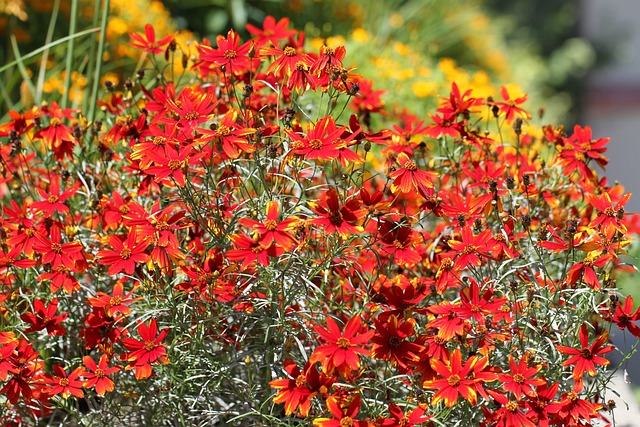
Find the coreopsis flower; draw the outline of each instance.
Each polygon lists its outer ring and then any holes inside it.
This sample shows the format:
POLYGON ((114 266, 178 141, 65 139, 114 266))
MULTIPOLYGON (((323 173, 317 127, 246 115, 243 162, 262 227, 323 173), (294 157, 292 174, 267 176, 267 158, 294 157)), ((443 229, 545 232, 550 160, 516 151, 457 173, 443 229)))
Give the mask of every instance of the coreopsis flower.
POLYGON ((583 323, 580 328, 579 337, 580 343, 580 347, 576 348, 564 346, 556 346, 557 350, 561 353, 571 355, 571 357, 562 363, 562 366, 573 366, 573 371, 572 375, 575 381, 581 381, 585 372, 592 376, 597 375, 596 366, 608 366, 611 361, 599 355, 602 355, 610 352, 616 348, 612 345, 606 346, 604 344, 608 342, 608 334, 606 331, 599 335, 593 343, 589 346, 589 335, 587 325, 583 323))
POLYGON ((83 381, 80 378, 84 372, 84 368, 80 366, 74 369, 71 373, 67 374, 64 368, 59 365, 54 365, 53 369, 55 376, 48 376, 48 383, 49 387, 48 394, 51 396, 59 395, 63 398, 66 399, 73 395, 78 398, 84 397, 84 393, 82 389, 83 385, 83 381))
POLYGON ((400 153, 396 159, 400 167, 389 174, 389 178, 394 180, 391 186, 391 192, 396 193, 399 191, 403 193, 408 193, 424 188, 433 188, 435 180, 440 176, 436 171, 427 171, 418 168, 415 162, 410 159, 405 153, 400 153))
POLYGON ((314 328, 314 330, 326 344, 321 345, 315 349, 309 360, 313 363, 321 362, 324 371, 329 375, 337 369, 340 373, 345 373, 358 370, 360 366, 360 355, 369 355, 370 351, 364 347, 375 334, 375 330, 370 330, 364 325, 360 316, 356 315, 349 319, 342 332, 336 322, 329 316, 326 321, 327 329, 317 324, 314 328))
POLYGON ((383 419, 378 425, 382 427, 412 427, 416 425, 425 423, 433 417, 424 415, 426 411, 423 405, 418 406, 409 412, 408 410, 405 412, 397 405, 391 402, 388 407, 389 413, 392 417, 383 419))
POLYGON ((624 208, 632 194, 628 193, 621 197, 614 207, 609 193, 605 191, 600 195, 588 195, 587 198, 589 204, 596 208, 600 213, 590 224, 591 227, 600 227, 600 229, 606 232, 610 228, 619 231, 624 234, 627 230, 621 221, 624 215, 624 208))
POLYGON ((109 366, 109 360, 106 355, 102 354, 97 365, 92 357, 88 356, 82 358, 84 366, 88 369, 83 372, 82 377, 84 378, 83 387, 89 389, 94 387, 96 392, 99 396, 103 396, 106 392, 112 392, 114 389, 114 383, 110 376, 122 369, 118 366, 109 366))
POLYGON ((483 406, 482 410, 486 417, 487 421, 495 421, 494 427, 536 427, 537 425, 529 418, 526 413, 522 411, 522 407, 526 408, 525 403, 516 397, 517 400, 511 400, 503 394, 492 390, 488 390, 488 393, 492 396, 495 401, 501 405, 497 410, 490 411, 483 406))
POLYGON ((439 336, 446 340, 450 340, 457 335, 463 335, 471 326, 469 322, 458 316, 457 312, 460 307, 460 304, 454 304, 447 300, 445 300, 438 304, 429 305, 426 310, 430 313, 438 315, 439 316, 427 323, 426 327, 430 329, 437 329, 439 336))
POLYGON ((326 401, 327 407, 333 418, 317 418, 313 420, 313 425, 317 427, 343 427, 347 426, 354 427, 369 427, 369 423, 364 420, 358 420, 354 419, 357 415, 360 409, 361 403, 361 397, 357 394, 350 402, 346 408, 341 407, 338 396, 329 396, 326 401))
POLYGON ((39 234, 35 235, 37 240, 33 245, 33 250, 41 255, 41 262, 45 264, 51 264, 51 268, 55 270, 62 266, 72 271, 77 270, 75 263, 79 258, 83 249, 82 245, 78 241, 62 243, 61 230, 56 224, 49 229, 49 238, 39 234))
POLYGON ((490 288, 481 293, 478 284, 475 280, 470 279, 471 283, 469 287, 465 288, 460 291, 460 304, 454 308, 455 313, 462 319, 474 319, 477 323, 482 325, 485 323, 486 317, 495 315, 498 309, 506 302, 506 297, 494 298, 495 292, 490 288))
POLYGON ((331 376, 327 376, 324 372, 320 373, 314 364, 307 362, 302 370, 290 359, 285 359, 284 364, 285 371, 292 379, 277 379, 270 382, 270 386, 280 390, 273 399, 274 403, 284 404, 285 415, 289 415, 295 412, 302 417, 308 416, 310 411, 312 398, 319 394, 324 396, 337 378, 331 376))
POLYGON ((391 315, 382 321, 378 319, 375 322, 375 327, 376 333, 371 339, 373 344, 371 352, 372 357, 390 361, 394 366, 398 366, 405 371, 409 368, 408 364, 419 360, 419 353, 422 348, 418 343, 407 340, 415 334, 414 328, 416 323, 413 319, 405 320, 399 320, 397 316, 391 315))
POLYGON ((478 111, 473 108, 483 105, 483 99, 471 97, 472 90, 468 89, 462 94, 456 82, 453 82, 451 91, 448 98, 442 97, 442 101, 437 110, 440 113, 446 116, 465 116, 478 111))
POLYGON ((173 35, 168 36, 160 40, 156 40, 155 30, 151 24, 145 24, 144 34, 132 33, 130 35, 132 41, 128 44, 135 48, 140 49, 144 52, 155 54, 159 54, 163 52, 166 46, 174 39, 173 35))
POLYGON ((244 269, 257 261, 260 265, 267 266, 270 264, 269 257, 278 257, 284 253, 284 249, 273 244, 265 245, 260 243, 259 239, 254 239, 243 233, 241 234, 235 234, 230 237, 231 241, 234 243, 235 249, 227 250, 225 254, 226 258, 230 261, 242 261, 241 268, 244 269))
POLYGON ((85 326, 78 335, 84 340, 86 349, 90 350, 99 346, 110 346, 114 343, 119 341, 122 336, 126 334, 126 329, 120 325, 124 320, 123 315, 119 314, 114 317, 108 316, 106 312, 103 308, 98 308, 94 307, 92 312, 87 315, 84 322, 85 326))
POLYGON ((427 134, 433 138, 449 137, 452 138, 459 138, 463 132, 466 122, 464 121, 457 121, 457 116, 450 114, 429 114, 433 124, 427 127, 427 134))
POLYGON ((66 329, 60 324, 68 317, 68 313, 57 314, 58 304, 58 299, 54 297, 45 308, 43 299, 35 299, 33 303, 33 311, 22 314, 20 318, 31 326, 24 331, 26 333, 40 331, 45 329, 50 336, 64 336, 66 333, 66 329))
POLYGON ((511 124, 514 119, 518 116, 524 119, 530 119, 531 115, 519 106, 528 100, 528 95, 524 94, 514 99, 512 99, 506 87, 502 86, 500 91, 503 101, 493 101, 492 105, 498 108, 499 114, 505 117, 507 124, 511 124))
POLYGON ((308 202, 309 206, 320 217, 307 220, 307 224, 312 224, 323 227, 323 231, 327 234, 338 232, 344 239, 350 235, 362 232, 362 227, 355 224, 364 216, 364 211, 361 207, 361 201, 356 198, 349 199, 345 204, 341 206, 337 191, 333 188, 324 193, 324 199, 317 202, 308 202))
POLYGON ((202 44, 198 46, 199 58, 202 63, 208 66, 214 65, 217 67, 225 66, 228 71, 236 73, 247 71, 251 68, 256 69, 257 62, 252 59, 249 54, 253 46, 254 41, 249 41, 241 44, 240 35, 231 29, 224 38, 221 34, 216 38, 217 48, 213 48, 202 44))
POLYGON ((450 360, 446 361, 439 360, 432 358, 431 363, 432 368, 439 374, 440 378, 438 379, 426 381, 422 384, 424 388, 438 391, 432 396, 431 404, 435 405, 443 400, 447 407, 451 408, 457 403, 459 396, 466 400, 472 405, 476 405, 477 401, 478 389, 479 383, 494 381, 497 377, 495 373, 484 371, 488 364, 488 358, 475 355, 470 357, 463 365, 461 351, 456 348, 451 354, 450 360))
POLYGON ((478 266, 482 265, 482 261, 481 256, 489 257, 493 248, 488 245, 493 235, 490 230, 486 230, 475 236, 472 229, 469 225, 462 228, 460 240, 452 239, 448 241, 448 245, 456 252, 456 255, 454 263, 460 267, 464 268, 470 265, 478 266))
POLYGON ((61 193, 60 190, 60 176, 54 175, 47 191, 41 188, 35 188, 38 193, 44 200, 32 202, 30 208, 36 212, 42 212, 46 217, 53 215, 54 212, 63 213, 69 213, 69 207, 64 202, 78 191, 80 184, 76 183, 61 193))
POLYGON ((315 125, 311 124, 308 125, 306 135, 288 130, 285 130, 292 142, 291 146, 293 154, 304 156, 306 159, 333 160, 338 158, 340 153, 340 149, 346 147, 346 143, 340 138, 345 128, 337 126, 332 116, 325 116, 319 120, 315 125))
POLYGON ((533 377, 543 369, 541 365, 530 367, 527 361, 527 357, 525 354, 517 364, 512 355, 509 355, 509 361, 510 373, 498 374, 498 380, 503 383, 502 387, 505 392, 511 392, 517 399, 521 399, 525 396, 529 396, 535 399, 536 393, 535 387, 539 387, 546 384, 546 379, 539 377, 533 377))
POLYGON ((212 94, 204 93, 194 89, 186 88, 179 93, 176 101, 168 104, 172 115, 163 120, 170 126, 167 130, 171 131, 171 125, 175 123, 176 128, 176 138, 183 139, 189 139, 194 131, 201 131, 197 126, 209 120, 214 113, 219 101, 215 99, 212 94), (177 122, 174 121, 174 117, 177 117, 177 122), (180 129, 184 133, 178 133, 180 129))
POLYGON ((389 220, 381 220, 378 227, 379 241, 382 252, 386 255, 392 256, 393 261, 397 264, 413 264, 418 263, 423 258, 415 246, 417 240, 415 231, 409 225, 389 220))
POLYGON ((552 405, 559 389, 559 383, 550 384, 546 383, 544 385, 538 386, 536 388, 534 396, 530 396, 524 403, 529 410, 527 416, 540 427, 549 427, 553 416, 550 417, 549 405, 552 405))
POLYGON ((109 317, 113 317, 118 313, 127 316, 131 311, 128 305, 136 301, 140 300, 140 298, 133 298, 131 297, 136 288, 131 289, 127 294, 124 294, 124 285, 122 280, 118 280, 115 284, 111 295, 101 292, 97 292, 95 297, 91 297, 87 299, 88 302, 92 307, 103 308, 109 317))
POLYGON ((197 140, 204 142, 213 141, 220 144, 224 153, 228 159, 236 159, 243 153, 253 153, 256 145, 249 140, 249 136, 256 132, 256 128, 246 127, 238 121, 239 112, 234 109, 230 109, 217 124, 214 130, 210 129, 199 128, 198 130, 202 135, 197 140))
POLYGON ((15 351, 18 346, 18 340, 12 341, 0 344, 0 381, 6 381, 8 377, 8 374, 14 372, 15 368, 13 362, 12 364, 11 358, 15 351))
POLYGON ((21 396, 27 402, 31 402, 36 388, 42 386, 44 361, 40 358, 40 354, 34 350, 33 345, 25 340, 21 339, 10 358, 11 369, 9 371, 12 375, 0 391, 12 404, 16 404, 21 396))
POLYGON ((158 332, 158 327, 155 319, 151 319, 148 324, 139 322, 137 328, 141 340, 137 340, 129 337, 123 338, 122 343, 128 351, 120 357, 129 363, 127 369, 135 369, 135 376, 138 380, 150 377, 152 373, 152 364, 158 362, 164 364, 169 363, 166 353, 166 349, 165 345, 161 343, 169 331, 168 329, 164 329, 158 332))
POLYGON ((148 238, 144 237, 140 237, 136 231, 131 231, 126 238, 122 238, 116 235, 109 235, 105 237, 105 241, 113 250, 104 249, 98 252, 98 263, 109 266, 108 275, 114 275, 123 271, 127 274, 131 275, 135 270, 137 263, 145 263, 148 259, 148 255, 145 251, 150 242, 148 238))
POLYGON ((639 338, 640 338, 640 327, 634 323, 640 319, 640 307, 634 311, 634 302, 633 297, 630 295, 625 298, 624 304, 617 303, 614 313, 609 312, 605 313, 605 318, 609 321, 616 324, 617 327, 622 330, 628 329, 631 334, 639 338))
POLYGON ((594 172, 592 168, 588 166, 589 161, 593 160, 604 169, 609 160, 601 154, 606 151, 606 146, 609 142, 609 138, 600 138, 594 141, 592 138, 592 129, 588 126, 583 128, 578 125, 574 125, 574 132, 571 136, 566 138, 562 136, 556 137, 548 137, 549 141, 558 142, 557 147, 559 152, 556 158, 556 163, 563 166, 563 175, 570 176, 576 169, 580 174, 581 179, 586 178, 590 179, 594 177, 594 172))
POLYGON ((594 268, 602 268, 613 257, 609 254, 598 256, 597 252, 589 252, 582 262, 577 263, 572 266, 567 273, 567 284, 572 285, 581 280, 590 287, 595 290, 600 290, 601 288, 600 282, 597 274, 594 268))
POLYGON ((77 278, 72 275, 71 271, 63 265, 59 265, 55 270, 50 272, 46 271, 38 276, 38 281, 45 281, 49 280, 51 281, 49 289, 51 293, 56 293, 61 287, 68 295, 80 289, 80 284, 77 278))
POLYGON ((278 78, 286 77, 290 77, 295 70, 296 64, 300 62, 309 66, 313 65, 313 60, 311 56, 303 51, 304 37, 304 33, 298 33, 296 38, 291 37, 286 45, 281 49, 278 47, 266 47, 260 50, 260 56, 271 56, 276 57, 267 69, 267 74, 272 74, 278 78))
POLYGON ((144 172, 155 176, 155 181, 160 182, 166 185, 172 181, 176 184, 181 187, 185 186, 186 180, 186 176, 189 171, 189 165, 197 164, 203 156, 203 153, 196 153, 192 145, 188 145, 178 150, 171 146, 166 146, 164 154, 159 155, 155 153, 149 155, 155 164, 145 169, 144 172))
POLYGON ((249 23, 246 25, 246 29, 253 37, 256 44, 256 48, 260 48, 266 46, 270 43, 274 46, 278 46, 280 42, 296 34, 296 30, 291 30, 287 29, 290 22, 289 18, 285 17, 280 19, 276 22, 276 20, 272 15, 267 15, 262 24, 263 28, 261 29, 249 23))
POLYGON ((280 211, 280 204, 276 201, 268 201, 266 209, 266 216, 265 220, 261 222, 247 218, 241 218, 238 222, 242 225, 253 230, 259 234, 259 241, 261 245, 267 247, 273 244, 280 246, 286 251, 291 250, 296 244, 296 239, 290 232, 295 227, 299 220, 291 218, 279 221, 280 211))
POLYGON ((560 401, 547 405, 547 412, 555 414, 559 418, 557 423, 552 425, 575 426, 584 425, 584 422, 590 422, 592 418, 598 418, 598 412, 604 407, 600 404, 591 402, 587 400, 580 398, 576 390, 571 392, 563 393, 560 401))

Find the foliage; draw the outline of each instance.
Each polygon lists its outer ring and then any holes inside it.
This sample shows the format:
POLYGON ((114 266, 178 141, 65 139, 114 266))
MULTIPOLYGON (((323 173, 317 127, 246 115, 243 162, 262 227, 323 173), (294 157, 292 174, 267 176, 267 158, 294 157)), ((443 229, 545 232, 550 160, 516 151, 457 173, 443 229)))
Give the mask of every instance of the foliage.
POLYGON ((306 46, 303 33, 290 29, 288 20, 269 17, 244 40, 234 31, 190 45, 193 55, 149 24, 129 42, 141 55, 135 78, 120 86, 107 84, 94 121, 82 110, 49 103, 15 111, 0 126, 4 203, 2 213, 0 372, 3 423, 7 425, 298 425, 335 426, 482 425, 591 425, 609 418, 616 401, 604 401, 610 381, 608 332, 613 326, 639 338, 632 298, 621 296, 616 286, 620 256, 638 229, 638 216, 623 211, 630 195, 600 176, 597 167, 605 167, 608 139, 593 139, 589 127, 561 128, 543 125, 527 111, 527 95, 503 85, 492 97, 476 92, 473 81, 453 82, 434 108, 419 118, 400 108, 386 108, 377 81, 358 74, 344 46, 306 46))

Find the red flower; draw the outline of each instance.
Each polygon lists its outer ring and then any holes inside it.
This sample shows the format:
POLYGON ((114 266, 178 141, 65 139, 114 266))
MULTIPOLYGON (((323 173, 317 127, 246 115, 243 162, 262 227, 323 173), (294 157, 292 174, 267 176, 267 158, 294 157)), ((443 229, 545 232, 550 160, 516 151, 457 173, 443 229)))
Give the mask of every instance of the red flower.
POLYGON ((54 225, 50 230, 50 240, 39 234, 36 234, 37 242, 33 244, 33 249, 42 255, 42 263, 47 264, 51 264, 51 268, 55 270, 62 266, 71 271, 75 271, 76 267, 75 263, 83 249, 81 244, 76 242, 61 243, 61 231, 59 227, 54 225))
POLYGON ((339 157, 341 149, 346 147, 346 143, 340 138, 345 128, 337 127, 334 119, 330 116, 326 116, 321 119, 314 125, 308 124, 306 137, 299 133, 285 130, 292 140, 292 153, 303 156, 308 159, 333 160, 339 157))
POLYGON ((235 31, 231 30, 228 33, 226 38, 221 35, 216 38, 217 48, 213 48, 209 46, 203 45, 198 46, 200 60, 206 65, 226 66, 229 71, 237 73, 249 70, 252 64, 252 59, 248 55, 253 45, 253 41, 246 42, 240 46, 240 37, 235 31))
POLYGON ((162 341, 168 333, 168 329, 164 329, 158 333, 158 329, 156 319, 151 319, 148 325, 143 323, 138 323, 137 330, 142 340, 136 340, 132 338, 123 338, 122 343, 129 352, 122 355, 121 359, 130 363, 127 369, 135 369, 135 375, 136 379, 141 379, 148 378, 152 372, 152 368, 151 364, 157 362, 165 364, 170 363, 166 356, 166 349, 162 341))
POLYGON ((217 125, 214 130, 199 128, 199 132, 201 132, 203 136, 199 138, 202 141, 219 141, 226 156, 230 159, 235 159, 239 157, 241 153, 253 153, 255 150, 255 145, 249 140, 248 136, 255 133, 256 129, 243 126, 237 122, 238 114, 237 110, 231 108, 224 116, 217 125))
POLYGON ((610 312, 607 319, 615 324, 620 330, 628 329, 631 334, 639 338, 640 338, 640 327, 634 323, 640 319, 640 307, 633 311, 634 303, 632 296, 627 296, 623 305, 618 302, 615 312, 612 317, 610 312))
POLYGON ((354 225, 364 215, 364 211, 361 207, 361 201, 356 198, 352 198, 346 202, 342 207, 340 204, 338 194, 336 190, 332 188, 325 193, 323 202, 308 202, 310 208, 320 216, 319 218, 314 218, 307 221, 308 224, 314 224, 323 227, 323 231, 327 234, 338 232, 343 238, 347 238, 350 234, 357 234, 362 232, 362 227, 354 225))
POLYGON ((25 313, 20 316, 21 319, 31 325, 29 328, 24 331, 26 333, 38 331, 46 329, 48 334, 51 336, 64 336, 67 332, 61 324, 67 317, 67 312, 57 315, 58 299, 54 298, 50 302, 46 308, 45 308, 43 300, 39 299, 34 300, 32 313, 25 313))
POLYGON ((269 42, 274 46, 278 46, 279 42, 292 36, 297 32, 294 30, 288 30, 287 28, 290 22, 289 18, 282 18, 276 22, 275 18, 270 15, 263 20, 263 30, 249 23, 246 26, 246 30, 253 36, 257 46, 258 47, 266 46, 269 42))
POLYGON ((280 211, 280 206, 278 202, 274 201, 268 201, 266 211, 266 219, 262 222, 257 221, 247 218, 241 218, 238 222, 242 225, 251 229, 259 234, 259 243, 265 247, 268 247, 273 243, 281 247, 286 251, 290 250, 295 246, 296 242, 295 237, 288 232, 300 221, 293 218, 279 221, 280 211))
POLYGON ((45 200, 34 202, 29 206, 36 212, 43 212, 46 217, 51 216, 54 212, 65 213, 69 213, 69 207, 64 203, 67 199, 75 194, 79 188, 79 183, 77 183, 60 193, 59 177, 57 175, 52 178, 48 191, 38 188, 36 189, 39 195, 45 200))
POLYGON ((498 107, 499 113, 505 116, 505 121, 509 124, 513 121, 516 115, 517 115, 525 119, 530 119, 531 115, 527 112, 519 107, 522 104, 527 100, 528 96, 525 94, 515 99, 511 99, 506 87, 502 86, 501 89, 501 95, 504 101, 505 102, 500 102, 494 101, 493 104, 494 106, 498 107))
POLYGON ((369 427, 369 422, 362 420, 355 420, 354 417, 356 417, 360 409, 361 403, 361 399, 359 395, 356 395, 344 411, 338 402, 338 397, 334 396, 330 396, 326 401, 327 407, 334 418, 317 418, 313 421, 313 425, 319 427, 343 427, 347 426, 352 427, 369 427))
POLYGON ((385 321, 376 320, 375 325, 376 333, 371 340, 373 344, 371 353, 372 357, 390 361, 394 366, 398 366, 404 370, 408 369, 408 364, 420 360, 418 354, 423 347, 406 339, 414 335, 414 327, 416 322, 412 319, 399 321, 396 315, 391 315, 385 319, 385 321))
POLYGON ((386 418, 381 422, 380 426, 385 427, 412 427, 418 424, 424 423, 430 420, 433 416, 424 416, 425 409, 422 405, 415 408, 409 413, 405 414, 398 405, 391 403, 388 407, 391 418, 386 418))
POLYGON ((145 238, 139 239, 136 231, 131 231, 126 239, 122 240, 119 236, 113 235, 106 236, 105 241, 115 250, 102 250, 98 252, 98 263, 109 266, 108 275, 114 275, 124 270, 126 274, 130 275, 134 273, 136 267, 136 263, 142 263, 148 261, 148 255, 144 252, 149 244, 149 240, 145 238))
POLYGON ((475 236, 470 226, 464 226, 461 232, 461 240, 450 239, 447 244, 457 253, 455 260, 456 265, 464 268, 470 265, 479 266, 483 263, 480 256, 490 256, 492 249, 489 245, 492 235, 491 231, 487 229, 475 236))
POLYGON ((562 398, 559 402, 547 405, 547 412, 557 414, 560 418, 558 424, 563 426, 584 425, 584 421, 588 422, 593 418, 598 417, 598 412, 603 408, 602 405, 585 400, 580 398, 575 390, 567 393, 562 393, 562 398))
POLYGON ((356 371, 360 366, 360 355, 369 355, 371 352, 363 347, 368 343, 375 333, 375 330, 369 330, 364 326, 360 317, 356 315, 350 319, 345 326, 344 331, 341 331, 336 323, 331 317, 327 317, 327 329, 317 324, 313 330, 328 344, 317 347, 309 359, 311 363, 322 362, 323 371, 330 375, 337 368, 343 375, 350 371, 356 371))
POLYGON ((133 41, 129 43, 132 46, 148 53, 159 54, 163 52, 165 46, 169 44, 174 38, 173 34, 160 40, 156 41, 155 30, 151 24, 145 24, 145 33, 144 35, 137 33, 131 33, 130 36, 133 41))
POLYGON ((587 324, 582 323, 579 334, 580 348, 575 348, 564 346, 557 346, 557 350, 562 353, 572 355, 569 359, 563 362, 561 366, 569 366, 574 365, 573 372, 573 377, 575 381, 581 381, 585 371, 591 376, 596 376, 596 365, 605 366, 609 365, 610 361, 599 355, 611 352, 615 348, 613 345, 605 346, 603 345, 608 342, 608 334, 605 332, 598 336, 594 342, 590 345, 589 344, 587 324))
POLYGON ((529 419, 525 413, 520 409, 524 406, 524 402, 509 400, 507 396, 489 389, 490 394, 501 407, 489 414, 485 407, 482 408, 483 412, 487 415, 487 420, 496 420, 495 427, 536 427, 536 423, 529 419))
POLYGON ((624 215, 624 208, 631 196, 630 192, 621 197, 614 207, 612 205, 612 201, 608 192, 602 192, 604 193, 598 196, 594 195, 587 196, 589 204, 596 208, 601 214, 589 224, 593 227, 601 226, 599 228, 605 232, 610 228, 617 230, 624 234, 626 232, 626 228, 621 222, 624 215))
POLYGON ((312 398, 318 394, 326 394, 335 380, 335 377, 329 377, 324 373, 319 373, 315 365, 307 362, 302 370, 290 359, 286 359, 283 366, 292 379, 279 379, 269 382, 270 386, 277 389, 281 389, 273 399, 274 403, 280 404, 284 403, 285 415, 289 415, 296 412, 302 417, 308 416, 310 410, 312 398))
POLYGON ((547 382, 542 378, 533 378, 542 368, 541 364, 534 367, 528 367, 526 354, 521 358, 520 362, 516 363, 512 355, 509 355, 509 360, 510 374, 498 374, 498 380, 503 383, 503 389, 507 392, 512 392, 517 399, 522 399, 525 395, 535 397, 536 393, 533 387, 543 386, 547 382))
POLYGON ((475 356, 471 356, 463 365, 461 351, 456 348, 451 355, 451 359, 446 363, 440 360, 431 358, 431 367, 439 374, 441 378, 424 382, 423 386, 427 389, 434 389, 439 390, 433 395, 431 404, 435 405, 443 400, 447 407, 452 408, 456 403, 460 396, 466 400, 472 405, 477 405, 477 393, 482 382, 490 382, 496 379, 496 374, 489 372, 482 372, 488 366, 488 359, 475 356))
POLYGON ((99 396, 103 396, 107 392, 112 392, 114 389, 114 381, 108 376, 117 372, 121 369, 119 366, 108 367, 109 360, 106 355, 102 354, 97 365, 91 356, 84 356, 82 360, 85 366, 88 370, 83 373, 84 382, 83 385, 84 388, 95 388, 96 392, 99 396))
POLYGON ((284 251, 282 248, 272 244, 266 246, 259 241, 251 238, 244 234, 233 234, 230 238, 234 244, 236 249, 229 250, 225 253, 226 257, 229 261, 242 261, 241 269, 246 269, 248 266, 257 261, 260 265, 267 266, 270 264, 269 257, 276 257, 281 255, 284 251))
POLYGON ((119 280, 115 284, 111 296, 103 292, 97 292, 97 297, 88 298, 89 304, 94 307, 103 308, 108 316, 112 317, 119 312, 125 316, 130 313, 130 308, 127 306, 141 298, 130 298, 134 291, 135 287, 125 295, 123 295, 124 291, 123 282, 119 280))
POLYGON ((418 169, 417 165, 403 152, 398 155, 397 161, 401 168, 399 168, 389 174, 389 178, 395 180, 391 185, 391 189, 393 193, 397 193, 399 191, 403 193, 407 193, 425 188, 433 188, 435 179, 440 175, 437 172, 418 169))
POLYGON ((609 254, 598 256, 597 252, 590 252, 584 259, 583 261, 575 264, 571 267, 567 273, 567 284, 572 285, 581 280, 590 287, 595 290, 600 290, 601 288, 598 276, 594 267, 601 268, 613 257, 609 254))
POLYGON ((50 396, 61 395, 62 398, 67 399, 72 395, 78 398, 84 397, 84 393, 82 389, 83 383, 80 377, 84 372, 84 368, 80 366, 73 370, 68 376, 63 368, 58 365, 54 365, 53 369, 56 376, 49 377, 50 390, 48 391, 50 396))

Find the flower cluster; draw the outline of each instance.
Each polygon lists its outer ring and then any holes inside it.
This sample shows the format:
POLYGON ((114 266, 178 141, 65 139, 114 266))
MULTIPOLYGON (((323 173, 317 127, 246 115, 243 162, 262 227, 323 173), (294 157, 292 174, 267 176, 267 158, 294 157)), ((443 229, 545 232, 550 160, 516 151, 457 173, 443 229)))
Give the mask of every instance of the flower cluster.
MULTIPOLYGON (((608 382, 608 331, 613 325, 640 338, 632 298, 620 301, 615 279, 621 267, 619 257, 639 230, 638 217, 623 210, 631 194, 599 177, 597 166, 605 167, 607 139, 593 139, 590 128, 535 127, 526 108, 527 96, 503 89, 494 97, 481 97, 456 83, 429 117, 388 114, 375 83, 354 72, 344 47, 323 45, 316 51, 306 49, 304 33, 289 29, 288 20, 268 17, 261 28, 250 26, 251 39, 243 41, 235 30, 197 45, 198 56, 190 60, 191 80, 165 80, 170 73, 138 70, 136 83, 107 93, 99 121, 88 123, 81 112, 51 104, 12 114, 0 127, 4 205, 0 219, 3 281, 0 290, 0 378, 7 426, 36 419, 78 421, 87 411, 122 423, 117 407, 129 407, 128 423, 153 424, 168 410, 183 425, 211 422, 244 423, 253 418, 288 426, 299 416, 316 426, 401 426, 447 424, 491 426, 588 425, 608 418, 614 402, 604 401, 608 382), (371 116, 378 116, 391 125, 372 129, 371 116)), ((171 36, 158 37, 150 25, 143 34, 132 34, 132 44, 156 67, 171 36)))

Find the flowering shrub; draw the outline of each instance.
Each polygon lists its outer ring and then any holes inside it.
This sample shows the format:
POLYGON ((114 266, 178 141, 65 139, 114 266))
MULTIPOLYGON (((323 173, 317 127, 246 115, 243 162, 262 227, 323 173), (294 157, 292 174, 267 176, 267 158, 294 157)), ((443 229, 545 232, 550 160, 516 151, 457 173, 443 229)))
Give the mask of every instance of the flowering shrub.
POLYGON ((321 46, 317 52, 305 49, 304 35, 288 28, 288 21, 267 18, 262 27, 248 27, 253 39, 244 41, 234 31, 198 45, 196 58, 170 54, 176 44, 150 27, 130 38, 148 61, 121 90, 109 84, 96 122, 88 123, 82 111, 64 108, 53 102, 21 112, 13 111, 0 128, 2 142, 2 258, 0 373, 4 424, 208 425, 410 426, 424 424, 503 426, 591 425, 595 420, 611 420, 615 402, 603 400, 610 381, 608 331, 615 326, 639 338, 633 302, 616 291, 617 259, 638 229, 638 217, 623 211, 630 195, 600 177, 596 166, 605 167, 607 139, 594 139, 589 128, 537 127, 526 109, 527 96, 504 88, 492 97, 481 97, 455 83, 428 117, 389 114, 373 81, 355 73, 342 46, 321 46), (192 74, 172 73, 173 59, 187 65, 192 74), (374 115, 388 126, 371 128, 374 115))

